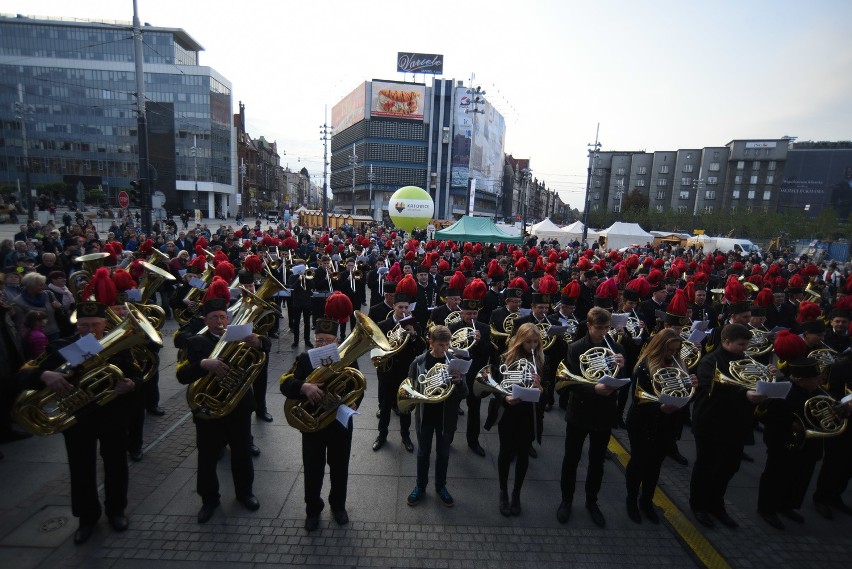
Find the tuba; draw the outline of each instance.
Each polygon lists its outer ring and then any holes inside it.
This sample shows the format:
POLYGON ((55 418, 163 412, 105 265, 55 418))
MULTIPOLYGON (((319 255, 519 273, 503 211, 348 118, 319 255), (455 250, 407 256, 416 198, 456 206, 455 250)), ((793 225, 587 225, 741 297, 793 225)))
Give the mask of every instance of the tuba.
POLYGON ((535 372, 535 365, 529 360, 522 358, 508 365, 501 363, 499 370, 502 376, 502 380, 499 384, 492 377, 490 364, 484 367, 479 371, 473 385, 473 392, 475 396, 482 398, 495 393, 505 396, 512 396, 512 386, 516 384, 522 387, 532 387, 534 382, 532 376, 535 372))
POLYGON ((712 395, 713 387, 717 384, 736 386, 751 390, 755 389, 758 381, 775 382, 775 375, 764 365, 751 358, 745 358, 743 359, 731 361, 728 366, 728 373, 724 373, 717 367, 712 381, 710 394, 712 395))
MULTIPOLYGON (((221 359, 229 365, 229 372, 223 377, 219 378, 212 374, 207 374, 194 382, 187 388, 187 400, 190 408, 198 418, 221 418, 231 413, 250 388, 256 376, 260 373, 267 358, 266 354, 250 346, 245 341, 225 342, 224 337, 217 342, 208 359, 221 359)), ((270 305, 244 289, 245 298, 239 310, 234 315, 231 325, 253 324, 268 312, 270 305)))
POLYGON ((796 413, 792 429, 790 439, 787 444, 788 450, 798 450, 803 448, 808 438, 826 438, 840 435, 844 433, 848 425, 847 410, 843 410, 844 404, 839 403, 829 396, 824 394, 812 397, 805 401, 802 418, 796 413))
POLYGON ((399 322, 387 333, 387 349, 379 343, 377 348, 373 349, 371 353, 371 361, 379 372, 387 372, 390 368, 392 358, 405 347, 410 339, 410 334, 402 327, 399 322))
POLYGON ((558 392, 571 384, 596 383, 606 375, 616 377, 620 369, 615 360, 616 353, 612 350, 602 346, 598 346, 589 349, 579 356, 580 375, 572 374, 564 361, 560 362, 557 368, 556 375, 557 380, 555 388, 558 392))
POLYGON ((449 373, 449 365, 441 363, 437 363, 424 374, 420 374, 417 378, 418 389, 410 378, 404 379, 397 391, 397 407, 401 413, 410 413, 415 406, 421 403, 441 403, 451 395, 455 387, 452 382, 452 378, 449 373))
POLYGON ((366 380, 361 372, 348 366, 360 356, 375 346, 384 350, 390 349, 390 345, 382 332, 374 322, 359 311, 355 311, 356 326, 339 347, 340 361, 314 369, 305 381, 312 383, 322 383, 324 394, 322 401, 316 405, 309 402, 292 399, 287 400, 284 407, 285 417, 289 424, 303 432, 315 432, 324 428, 336 420, 337 408, 341 405, 350 406, 359 400, 366 386, 366 380))
MULTIPOLYGON (((267 310, 264 315, 254 322, 253 330, 256 334, 265 335, 271 329, 275 322, 276 317, 283 317, 275 305, 271 303, 271 299, 280 291, 286 288, 273 274, 269 265, 265 264, 264 269, 266 275, 261 285, 256 290, 254 294, 257 298, 265 302, 267 310)), ((242 298, 240 298, 229 309, 229 312, 232 308, 235 315, 242 304, 242 298)))
MULTIPOLYGON (((75 367, 70 366, 67 362, 55 370, 60 373, 69 374, 80 378, 66 394, 58 394, 46 388, 38 390, 26 390, 17 397, 13 413, 15 420, 28 431, 38 435, 47 435, 62 432, 77 422, 77 418, 92 405, 104 406, 116 397, 115 389, 117 382, 126 375, 121 369, 109 363, 110 359, 117 354, 149 342, 162 345, 159 335, 136 307, 128 304, 128 317, 99 341, 104 349, 75 367)), ((25 364, 23 369, 38 368, 46 359, 39 358, 25 364)))
POLYGON ((105 265, 106 260, 111 254, 103 252, 79 256, 74 259, 74 263, 80 263, 84 266, 79 270, 71 273, 68 280, 68 287, 77 302, 82 300, 80 296, 97 269, 105 265))
POLYGON ((665 394, 672 397, 683 398, 690 398, 694 395, 695 387, 693 386, 688 372, 679 367, 664 367, 656 370, 651 377, 651 382, 653 393, 649 393, 642 388, 641 385, 637 384, 634 394, 635 399, 641 404, 654 402, 659 404, 661 395, 665 394))

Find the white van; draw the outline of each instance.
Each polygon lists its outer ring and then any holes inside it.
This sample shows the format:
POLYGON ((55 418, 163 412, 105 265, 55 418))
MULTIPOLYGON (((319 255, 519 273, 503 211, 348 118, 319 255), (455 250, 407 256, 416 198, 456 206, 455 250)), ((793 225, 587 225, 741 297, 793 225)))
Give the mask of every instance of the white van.
POLYGON ((743 239, 720 237, 711 238, 715 241, 715 248, 724 253, 731 251, 735 252, 742 256, 747 256, 752 254, 756 254, 760 257, 760 249, 749 240, 743 239))

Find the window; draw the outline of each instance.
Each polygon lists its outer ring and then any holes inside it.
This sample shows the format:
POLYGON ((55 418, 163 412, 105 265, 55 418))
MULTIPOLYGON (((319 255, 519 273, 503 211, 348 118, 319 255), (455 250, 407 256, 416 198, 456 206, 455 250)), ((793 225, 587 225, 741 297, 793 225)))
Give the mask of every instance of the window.
POLYGON ((749 190, 747 194, 747 199, 752 200, 755 198, 755 191, 753 190, 749 190))
MULTIPOLYGON (((686 173, 692 173, 694 170, 694 165, 692 164, 685 164, 683 167, 683 172, 686 173)), ((686 156, 689 158, 690 156, 691 155, 686 156)))
POLYGON ((677 207, 678 214, 679 213, 684 214, 682 213, 687 213, 687 206, 681 205, 677 207))
POLYGON ((754 175, 750 176, 750 184, 753 185, 757 184, 758 182, 758 177, 757 175, 754 175))
POLYGON ((759 170, 760 168, 760 162, 758 161, 754 161, 752 165, 752 169, 755 170, 759 170))
POLYGON ((655 207, 656 212, 661 213, 664 211, 663 205, 661 204, 657 204, 655 207))
POLYGON ((600 198, 600 192, 594 192, 592 198, 592 199, 597 200, 601 199, 600 198))
POLYGON ((763 200, 766 201, 770 200, 771 198, 771 190, 765 190, 763 193, 763 200))
POLYGON ((734 184, 742 184, 742 175, 736 175, 734 178, 734 184))
POLYGON ((776 168, 776 161, 769 161, 767 164, 767 169, 771 171, 774 171, 776 168))
POLYGON ((636 186, 639 187, 644 187, 645 185, 645 181, 644 179, 640 179, 636 181, 636 186))
POLYGON ((668 180, 664 178, 659 178, 657 184, 660 187, 666 187, 667 185, 668 180))
POLYGON ((661 165, 660 168, 659 173, 664 174, 668 174, 669 172, 669 166, 667 165, 661 165))
POLYGON ((713 206, 711 205, 706 205, 704 208, 704 213, 707 214, 712 214, 713 212, 713 206))
POLYGON ((640 175, 646 175, 647 173, 647 167, 645 166, 641 166, 640 168, 639 166, 637 173, 640 175))
POLYGON ((766 184, 773 184, 774 182, 774 175, 767 175, 766 178, 766 184))
POLYGON ((621 209, 621 206, 619 205, 614 205, 613 210, 613 212, 618 213, 620 213, 621 209))
POLYGON ((658 200, 662 200, 665 199, 665 192, 663 191, 658 191, 656 195, 656 199, 658 200))
POLYGON ((713 176, 709 176, 706 181, 707 185, 717 185, 718 183, 718 177, 713 176))
POLYGON ((592 211, 598 211, 599 209, 599 204, 595 203, 596 204, 592 204, 592 211))
POLYGON ((600 180, 596 180, 594 183, 594 185, 596 188, 600 188, 601 186, 601 182, 600 180))
POLYGON ((604 174, 604 170, 600 168, 599 168, 595 170, 595 175, 598 176, 603 176, 604 174))
POLYGON ((718 162, 711 162, 708 168, 709 171, 716 172, 720 171, 720 163, 718 162))
POLYGON ((705 193, 705 200, 714 200, 715 198, 715 190, 707 190, 705 193))
POLYGON ((694 180, 690 177, 683 177, 681 180, 681 186, 691 186, 694 180))
POLYGON ((690 196, 690 195, 689 191, 680 191, 679 194, 679 199, 684 200, 688 200, 690 196))
POLYGON ((736 169, 739 170, 743 170, 745 166, 745 162, 743 161, 738 161, 737 164, 736 169))
POLYGON ((732 199, 738 200, 740 197, 740 190, 733 190, 732 193, 732 199))
POLYGON ((621 167, 617 169, 616 174, 622 176, 625 174, 625 168, 623 167, 621 167))

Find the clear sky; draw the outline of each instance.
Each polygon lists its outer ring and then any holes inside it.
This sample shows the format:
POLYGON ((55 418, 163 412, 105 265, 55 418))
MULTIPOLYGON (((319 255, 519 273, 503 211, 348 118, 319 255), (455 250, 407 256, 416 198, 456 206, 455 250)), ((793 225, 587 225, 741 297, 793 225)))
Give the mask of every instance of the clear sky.
MULTIPOLYGON (((472 73, 507 121, 506 152, 531 161, 532 173, 574 207, 582 207, 587 165, 587 144, 593 142, 598 121, 603 150, 668 150, 723 145, 733 139, 795 136, 802 140, 852 140, 852 4, 849 0, 773 1, 617 0, 579 3, 572 0, 383 2, 323 0, 138 0, 140 20, 156 26, 183 28, 205 48, 200 59, 233 82, 234 112, 240 99, 245 103, 250 135, 278 141, 283 164, 297 170, 305 165, 321 184, 322 148, 319 131, 325 112, 361 82, 370 79, 402 80, 395 67, 397 51, 444 54, 444 77, 468 81, 472 73)), ((132 0, 0 0, 0 13, 131 21, 132 0)))

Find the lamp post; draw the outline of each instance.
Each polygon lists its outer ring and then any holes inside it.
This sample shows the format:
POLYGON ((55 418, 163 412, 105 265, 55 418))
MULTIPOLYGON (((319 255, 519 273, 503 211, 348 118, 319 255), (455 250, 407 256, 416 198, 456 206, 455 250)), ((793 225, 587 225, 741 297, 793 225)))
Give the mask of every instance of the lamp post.
POLYGON ((582 240, 585 244, 588 234, 588 222, 590 206, 590 195, 591 179, 593 164, 593 159, 596 159, 601 145, 599 138, 599 128, 600 124, 598 123, 596 131, 596 138, 594 143, 587 145, 589 148, 589 164, 587 174, 587 184, 585 198, 585 203, 583 215, 583 229, 582 240))
POLYGON ((529 185, 531 180, 531 169, 527 168, 522 170, 522 201, 521 205, 522 211, 522 236, 524 236, 526 232, 527 218, 527 205, 529 185))
MULTIPOLYGON (((356 213, 356 195, 355 191, 356 173, 356 169, 358 162, 359 158, 355 151, 355 145, 353 142, 352 149, 352 153, 349 159, 349 163, 352 167, 352 215, 354 216, 356 213)), ((353 220, 353 226, 354 224, 354 218, 353 220)))
POLYGON ((191 149, 194 165, 194 199, 195 209, 198 210, 200 209, 200 202, 198 188, 198 181, 197 158, 197 135, 194 135, 193 144, 191 149))
MULTIPOLYGON (((480 86, 466 90, 466 93, 472 97, 470 108, 464 110, 466 114, 473 114, 472 121, 468 162, 468 169, 469 173, 468 178, 468 197, 469 201, 468 208, 468 215, 472 215, 475 207, 475 184, 472 174, 472 162, 474 139, 476 127, 476 118, 477 114, 484 114, 485 110, 480 108, 480 105, 484 105, 485 101, 484 97, 486 93, 480 86)), ((472 75, 471 81, 474 79, 472 75)))
POLYGON ((30 167, 28 157, 28 145, 26 129, 26 116, 27 110, 25 105, 23 96, 24 92, 23 86, 20 82, 18 85, 18 100, 14 105, 16 116, 20 122, 22 141, 24 176, 24 189, 22 193, 22 198, 26 200, 26 204, 28 212, 28 219, 34 219, 34 202, 30 186, 30 167))
POLYGON ((372 216, 374 220, 376 220, 375 213, 378 208, 375 208, 373 202, 373 195, 372 184, 374 180, 373 166, 371 163, 367 176, 369 184, 369 209, 374 212, 372 216))

